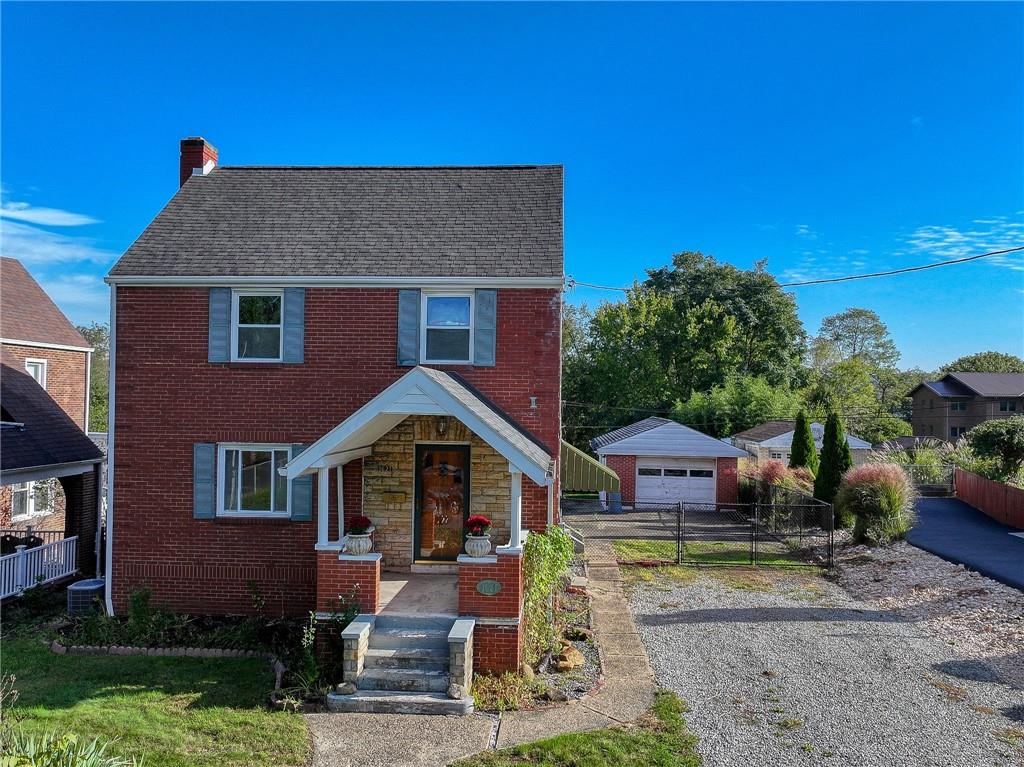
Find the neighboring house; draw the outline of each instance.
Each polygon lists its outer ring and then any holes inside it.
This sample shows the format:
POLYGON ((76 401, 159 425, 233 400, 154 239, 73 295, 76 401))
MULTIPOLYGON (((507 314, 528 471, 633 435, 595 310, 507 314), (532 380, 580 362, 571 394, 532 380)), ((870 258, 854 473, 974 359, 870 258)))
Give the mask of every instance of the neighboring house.
MULTIPOLYGON (((80 429, 85 429, 88 421, 89 371, 92 348, 18 260, 0 257, 0 346, 4 363, 31 376, 80 429)), ((65 527, 63 493, 52 484, 24 482, 0 488, 0 529, 23 530, 30 526, 38 530, 63 531, 65 527)))
POLYGON ((450 605, 438 590, 440 617, 470 616, 476 620, 473 642, 477 670, 518 669, 521 649, 521 571, 524 535, 559 522, 560 332, 563 271, 561 166, 451 167, 217 167, 217 151, 202 139, 185 139, 181 146, 181 188, 108 274, 112 289, 108 519, 109 604, 123 612, 134 589, 150 587, 156 601, 193 613, 251 612, 256 591, 271 612, 297 615, 336 606, 339 596, 357 600, 364 614, 382 609, 381 570, 398 571, 412 585, 418 577, 450 578, 450 605), (472 512, 493 520, 494 554, 479 559, 463 554, 463 520, 472 512), (357 554, 346 527, 360 513, 374 522, 372 554, 357 554))
POLYGON ((1005 373, 950 372, 937 381, 924 381, 908 394, 912 399, 911 422, 914 436, 929 436, 951 441, 955 441, 973 427, 985 421, 1013 416, 1024 412, 1024 374, 1005 373))
POLYGON ((747 455, 744 451, 669 419, 651 417, 592 439, 590 445, 603 464, 614 470, 619 477, 623 503, 627 505, 638 503, 737 503, 737 459, 747 455))
MULTIPOLYGON (((752 428, 736 434, 731 438, 733 445, 744 450, 758 462, 764 462, 774 460, 788 464, 790 457, 795 428, 795 420, 775 420, 766 422, 752 428)), ((854 465, 860 465, 866 462, 873 446, 868 442, 852 435, 847 435, 846 439, 851 451, 854 465)), ((813 422, 810 426, 817 450, 821 452, 824 433, 824 424, 813 422)))
MULTIPOLYGON (((58 493, 63 501, 61 537, 77 536, 78 568, 86 575, 94 574, 97 568, 100 475, 103 456, 100 450, 45 390, 27 373, 18 366, 5 361, 0 367, 0 478, 6 497, 12 499, 17 519, 26 513, 31 517, 33 499, 26 489, 34 484, 47 485, 48 491, 58 493)), ((8 528, 3 534, 20 540, 24 538, 8 528)), ((43 543, 53 543, 51 536, 44 536, 43 543)), ((48 531, 50 525, 38 527, 48 531)))

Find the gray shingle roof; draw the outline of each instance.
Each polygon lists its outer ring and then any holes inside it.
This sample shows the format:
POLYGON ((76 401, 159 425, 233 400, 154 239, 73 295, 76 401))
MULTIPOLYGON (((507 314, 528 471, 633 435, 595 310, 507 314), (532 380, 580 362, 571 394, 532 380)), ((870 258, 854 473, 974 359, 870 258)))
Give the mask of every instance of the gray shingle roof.
POLYGON ((591 447, 595 451, 602 447, 631 437, 670 422, 670 420, 662 417, 649 417, 642 420, 614 430, 605 434, 592 438, 589 443, 591 447))
POLYGON ((920 386, 924 386, 943 397, 961 397, 973 395, 991 397, 1024 397, 1024 374, 1006 373, 950 372, 938 381, 925 381, 909 393, 914 394, 920 386))
POLYGON ((754 442, 760 442, 786 433, 795 429, 795 420, 772 420, 733 435, 734 440, 739 439, 754 442))
POLYGON ((83 461, 102 461, 102 452, 32 377, 15 367, 3 363, 0 370, 0 401, 2 405, 2 421, 15 422, 22 425, 4 425, 0 430, 0 471, 8 471, 83 461))
POLYGON ((552 277, 563 277, 562 166, 532 166, 478 167, 218 167, 205 176, 191 176, 110 271, 110 276, 377 276, 552 277))

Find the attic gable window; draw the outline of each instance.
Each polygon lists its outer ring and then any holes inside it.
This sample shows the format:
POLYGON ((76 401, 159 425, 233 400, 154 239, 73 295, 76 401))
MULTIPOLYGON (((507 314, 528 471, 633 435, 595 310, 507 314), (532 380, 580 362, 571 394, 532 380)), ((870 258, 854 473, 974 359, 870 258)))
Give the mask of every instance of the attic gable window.
POLYGON ((424 292, 422 296, 421 361, 429 363, 468 364, 472 362, 473 337, 473 293, 432 293, 424 292))
POLYGON ((237 290, 233 292, 232 315, 231 353, 232 359, 253 362, 280 362, 283 356, 282 305, 283 292, 279 290, 275 291, 247 291, 237 290))

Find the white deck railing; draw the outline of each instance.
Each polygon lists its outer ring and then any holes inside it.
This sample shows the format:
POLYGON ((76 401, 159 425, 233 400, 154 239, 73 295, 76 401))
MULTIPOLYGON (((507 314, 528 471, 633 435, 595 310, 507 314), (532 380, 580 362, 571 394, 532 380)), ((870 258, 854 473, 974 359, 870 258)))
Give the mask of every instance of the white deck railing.
POLYGON ((74 536, 60 541, 29 549, 19 545, 15 553, 0 557, 0 599, 20 594, 32 586, 48 583, 73 574, 77 571, 77 547, 78 537, 74 536))

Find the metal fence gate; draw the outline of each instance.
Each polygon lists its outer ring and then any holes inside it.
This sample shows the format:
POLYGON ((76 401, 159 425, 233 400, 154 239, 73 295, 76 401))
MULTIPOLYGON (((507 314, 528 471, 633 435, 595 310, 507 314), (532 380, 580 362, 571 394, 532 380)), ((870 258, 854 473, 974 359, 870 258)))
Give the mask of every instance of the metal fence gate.
POLYGON ((635 504, 613 512, 598 500, 562 499, 562 517, 565 524, 579 533, 584 542, 598 540, 610 541, 620 562, 718 565, 833 566, 834 525, 832 505, 802 498, 797 502, 710 504, 635 504))

